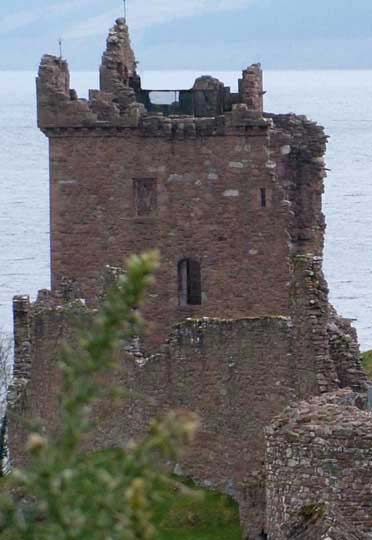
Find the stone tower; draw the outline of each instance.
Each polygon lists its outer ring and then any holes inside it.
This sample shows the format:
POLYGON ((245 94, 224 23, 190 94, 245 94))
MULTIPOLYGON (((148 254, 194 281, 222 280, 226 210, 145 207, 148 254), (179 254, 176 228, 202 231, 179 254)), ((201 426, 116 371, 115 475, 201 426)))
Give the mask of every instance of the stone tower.
MULTIPOLYGON (((107 265, 120 267, 129 254, 158 247, 163 261, 145 307, 145 318, 151 322, 146 338, 123 351, 123 372, 108 384, 125 384, 130 396, 121 403, 106 404, 95 411, 97 431, 89 446, 94 449, 125 444, 130 437, 142 436, 151 418, 171 408, 187 408, 199 413, 203 426, 194 447, 179 466, 199 484, 229 493, 239 502, 244 530, 250 540, 262 539, 266 533, 265 515, 264 428, 291 402, 346 387, 361 392, 367 380, 361 369, 355 334, 347 321, 338 318, 328 301, 328 290, 322 271, 324 224, 321 203, 325 173, 324 158, 327 138, 322 127, 302 116, 269 114, 263 111, 263 77, 259 63, 244 69, 236 93, 212 76, 199 77, 191 89, 158 92, 142 88, 125 21, 119 18, 110 32, 100 71, 100 90, 90 90, 88 100, 80 99, 70 87, 68 65, 62 58, 43 56, 37 81, 38 125, 50 141, 51 247, 52 291, 42 293, 33 305, 26 296, 14 299, 16 352, 15 389, 11 410, 23 416, 40 417, 47 431, 55 429, 60 385, 56 355, 60 341, 73 337, 69 313, 77 298, 86 317, 104 295, 107 265), (138 399, 143 393, 152 399, 138 399)), ((10 444, 14 462, 23 463, 24 425, 15 418, 10 421, 10 444)))
POLYGON ((102 274, 106 265, 120 266, 130 253, 153 248, 160 249, 163 261, 156 292, 149 302, 147 315, 158 324, 156 346, 164 339, 173 323, 191 316, 234 318, 249 316, 289 314, 289 295, 293 270, 291 256, 305 253, 322 254, 324 222, 321 210, 324 171, 323 160, 326 138, 321 128, 303 118, 263 114, 262 72, 258 63, 244 70, 237 94, 212 77, 199 78, 192 89, 161 95, 167 103, 155 102, 156 93, 142 88, 124 19, 118 19, 108 38, 100 70, 101 90, 91 92, 89 101, 76 98, 76 91, 70 90, 68 65, 59 58, 43 56, 38 79, 38 124, 50 141, 51 236, 52 289, 63 292, 66 282, 93 306, 100 290, 102 274))

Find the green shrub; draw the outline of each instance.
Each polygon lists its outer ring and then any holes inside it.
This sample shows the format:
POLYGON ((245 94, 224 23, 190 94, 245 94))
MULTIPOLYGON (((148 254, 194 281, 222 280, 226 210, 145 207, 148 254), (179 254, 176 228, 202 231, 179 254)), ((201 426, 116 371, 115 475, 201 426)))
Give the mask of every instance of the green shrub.
MULTIPOLYGON (((154 509, 155 522, 159 533, 159 540, 172 540, 176 538, 180 540, 241 540, 241 534, 238 504, 229 497, 213 491, 199 491, 199 497, 192 497, 176 491, 163 498, 162 502, 157 504, 154 509)), ((191 489, 194 485, 189 481, 183 480, 191 489)))
POLYGON ((63 390, 61 403, 62 425, 61 433, 55 438, 47 438, 41 430, 30 433, 27 445, 31 463, 26 470, 15 470, 2 483, 3 494, 0 500, 0 537, 5 540, 149 540, 156 538, 156 518, 153 510, 162 504, 170 490, 177 490, 182 496, 191 490, 163 474, 161 462, 176 459, 180 450, 191 442, 197 427, 197 418, 191 413, 171 413, 162 421, 151 423, 148 435, 143 441, 124 450, 119 448, 88 454, 80 453, 82 441, 91 430, 90 411, 96 399, 104 395, 97 381, 100 374, 115 368, 115 352, 122 342, 138 335, 143 325, 138 309, 143 301, 145 291, 158 264, 158 255, 151 253, 138 257, 130 257, 126 274, 121 276, 90 328, 83 333, 76 348, 65 346, 62 356, 63 390))

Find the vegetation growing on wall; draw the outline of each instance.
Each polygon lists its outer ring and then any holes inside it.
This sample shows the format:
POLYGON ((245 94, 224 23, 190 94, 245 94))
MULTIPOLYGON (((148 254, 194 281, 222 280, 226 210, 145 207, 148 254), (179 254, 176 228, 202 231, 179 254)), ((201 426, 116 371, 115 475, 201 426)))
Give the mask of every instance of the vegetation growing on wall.
POLYGON ((372 351, 368 351, 362 354, 362 363, 365 370, 369 378, 372 379, 372 351))

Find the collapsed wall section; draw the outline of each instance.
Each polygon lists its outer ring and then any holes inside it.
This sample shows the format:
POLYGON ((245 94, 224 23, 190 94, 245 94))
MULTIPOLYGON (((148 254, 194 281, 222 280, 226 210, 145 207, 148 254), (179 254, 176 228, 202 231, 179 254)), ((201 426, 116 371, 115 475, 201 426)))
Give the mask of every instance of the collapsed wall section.
POLYGON ((132 87, 136 85, 140 85, 140 80, 136 70, 137 64, 134 52, 131 45, 128 27, 124 18, 120 18, 116 20, 114 27, 110 31, 107 40, 106 50, 103 54, 100 69, 100 89, 104 92, 110 92, 114 94, 120 94, 124 88, 132 87))
POLYGON ((267 530, 269 540, 283 540, 288 538, 286 528, 297 514, 324 505, 343 517, 352 529, 366 536, 372 529, 372 412, 359 409, 364 405, 360 396, 347 389, 312 399, 309 403, 303 402, 288 409, 273 422, 266 432, 266 462, 267 530))
POLYGON ((60 57, 44 55, 41 61, 37 83, 38 113, 38 125, 42 130, 78 127, 99 127, 106 126, 139 128, 142 120, 155 118, 161 125, 161 131, 167 135, 184 121, 188 120, 189 135, 202 130, 207 118, 218 120, 215 124, 220 128, 229 118, 225 117, 225 113, 231 116, 232 111, 245 111, 241 118, 257 119, 262 117, 263 107, 263 79, 261 65, 255 64, 243 71, 242 78, 239 82, 239 92, 235 93, 219 81, 208 76, 198 78, 193 88, 185 90, 169 90, 161 91, 166 102, 162 103, 153 103, 151 97, 153 92, 159 94, 159 91, 142 89, 141 80, 137 72, 137 62, 130 42, 129 31, 125 19, 119 18, 109 33, 100 68, 100 89, 89 91, 89 100, 79 99, 76 91, 70 88, 70 77, 67 62, 60 57), (174 95, 176 99, 169 101, 169 97, 174 95))
POLYGON ((282 115, 265 114, 264 117, 270 117, 274 124, 276 129, 271 132, 271 141, 273 160, 277 167, 283 188, 293 216, 292 226, 289 232, 292 250, 294 254, 305 255, 311 253, 315 256, 321 257, 323 253, 325 226, 325 220, 322 210, 322 195, 324 191, 324 179, 326 175, 325 160, 326 146, 328 138, 323 127, 305 117, 292 114, 282 115))
MULTIPOLYGON (((189 409, 201 415, 202 427, 196 443, 177 468, 201 484, 233 495, 240 504, 242 525, 248 533, 248 538, 257 539, 265 528, 264 517, 265 508, 264 429, 289 403, 337 388, 340 384, 334 359, 329 353, 327 292, 318 258, 299 257, 295 266, 291 318, 267 316, 231 320, 207 318, 191 319, 176 325, 161 346, 150 356, 144 353, 139 341, 124 346, 119 355, 119 368, 116 373, 103 376, 101 384, 116 385, 128 389, 128 398, 119 402, 103 401, 94 409, 95 431, 87 446, 87 450, 124 445, 132 438, 141 436, 152 418, 175 408, 189 409)), ((24 417, 41 418, 47 433, 51 434, 59 425, 59 394, 61 390, 61 378, 58 367, 58 354, 63 340, 74 341, 76 333, 72 315, 80 321, 91 318, 91 311, 79 300, 65 303, 43 291, 34 305, 25 297, 16 298, 14 303, 16 346, 15 380, 10 402, 10 445, 14 464, 26 464, 24 417)), ((66 285, 66 298, 73 298, 74 291, 66 285)), ((105 281, 112 283, 112 273, 108 272, 105 281)))
MULTIPOLYGON (((264 444, 263 427, 297 395, 292 385, 294 364, 291 352, 291 325, 288 319, 280 317, 232 320, 203 319, 187 321, 175 327, 168 341, 156 355, 137 360, 123 350, 121 354, 118 371, 103 377, 102 384, 115 385, 128 389, 128 398, 119 402, 103 401, 93 411, 96 429, 85 449, 90 450, 125 445, 131 438, 143 435, 151 418, 160 416, 170 409, 179 408, 191 410, 200 415, 202 428, 194 445, 176 468, 206 487, 231 494, 240 503, 242 522, 252 538, 257 538, 264 526, 264 481, 262 473, 262 459, 264 444)), ((30 379, 10 406, 10 446, 13 464, 20 465, 28 461, 24 451, 26 435, 24 425, 25 417, 40 418, 47 433, 52 434, 59 425, 58 398, 61 388, 61 377, 58 367, 58 352, 63 338, 73 339, 74 333, 71 329, 71 313, 81 312, 80 317, 90 316, 80 302, 63 306, 51 305, 48 299, 29 306, 26 322, 24 315, 17 323, 31 329, 31 334, 23 333, 18 327, 19 351, 23 351, 22 336, 31 346, 32 365, 30 379)), ((24 360, 21 353, 16 359, 16 372, 22 373, 24 360)))
POLYGON ((303 374, 297 383, 298 393, 297 399, 304 399, 305 396, 328 392, 337 389, 340 385, 334 360, 330 355, 329 338, 327 327, 329 319, 328 287, 322 271, 322 259, 312 255, 297 255, 292 258, 293 270, 293 278, 291 289, 291 314, 293 322, 293 338, 294 356, 298 364, 298 373, 303 374))
POLYGON ((329 352, 336 369, 341 388, 349 387, 356 392, 366 392, 368 385, 368 378, 362 366, 361 357, 357 333, 350 320, 340 317, 332 306, 330 309, 330 314, 327 326, 327 330, 329 341, 329 352))

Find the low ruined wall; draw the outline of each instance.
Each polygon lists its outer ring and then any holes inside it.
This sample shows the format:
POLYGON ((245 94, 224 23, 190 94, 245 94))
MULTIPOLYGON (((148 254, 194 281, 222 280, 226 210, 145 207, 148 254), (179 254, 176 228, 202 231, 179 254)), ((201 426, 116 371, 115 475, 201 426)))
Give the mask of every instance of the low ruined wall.
MULTIPOLYGON (((124 346, 119 355, 119 371, 102 376, 102 384, 117 385, 128 390, 127 398, 115 403, 109 400, 100 403, 94 408, 95 431, 86 446, 87 450, 125 445, 130 439, 140 437, 145 433, 150 420, 176 408, 192 410, 200 416, 202 426, 196 442, 176 468, 204 486, 231 494, 240 504, 242 523, 250 539, 256 540, 265 529, 265 513, 264 428, 291 403, 337 389, 341 386, 338 373, 347 373, 349 352, 357 347, 353 340, 343 336, 341 326, 336 343, 347 341, 350 348, 342 349, 329 339, 334 335, 329 328, 331 308, 328 304, 327 286, 321 270, 321 258, 309 256, 293 257, 293 279, 291 293, 291 317, 269 316, 228 320, 213 318, 188 319, 174 326, 167 340, 153 355, 146 356, 139 342, 124 346)), ((40 418, 48 434, 59 426, 58 400, 61 389, 61 378, 58 367, 58 353, 63 339, 72 342, 76 334, 71 318, 74 314, 80 320, 91 316, 90 310, 80 300, 61 303, 61 299, 44 292, 34 305, 25 296, 14 300, 15 324, 15 379, 11 395, 10 426, 10 448, 14 464, 26 464, 24 417, 40 418)), ((273 451, 269 445, 269 501, 270 531, 285 519, 281 506, 281 489, 290 489, 285 483, 293 471, 293 486, 297 485, 297 469, 291 470, 285 461, 273 464, 280 450, 288 443, 279 429, 272 431, 273 451)), ((300 430, 295 440, 299 454, 308 452, 308 440, 300 430)), ((355 372, 353 380, 358 388, 363 387, 363 373, 355 372)), ((300 486, 303 464, 301 460, 299 467, 300 486)), ((354 356, 350 365, 350 374, 355 366, 354 356)), ((312 484, 308 493, 314 493, 312 484)), ((323 446, 328 451, 328 443, 323 446)))
MULTIPOLYGON (((263 530, 264 520, 263 450, 264 446, 263 428, 277 412, 281 410, 295 394, 292 386, 291 337, 289 321, 284 318, 263 318, 232 321, 206 320, 185 322, 178 326, 171 337, 168 349, 164 355, 150 360, 142 369, 132 364, 127 372, 129 380, 123 384, 145 396, 153 398, 154 403, 135 397, 114 415, 107 414, 107 418, 112 420, 98 444, 114 445, 125 434, 137 436, 142 433, 151 417, 174 407, 194 410, 200 417, 202 425, 196 443, 180 465, 182 470, 204 486, 220 490, 234 496, 240 504, 242 523, 250 532, 251 538, 255 538, 263 530), (117 418, 125 418, 126 427, 119 434, 117 418)), ((98 414, 106 417, 100 406, 98 414)))
MULTIPOLYGON (((280 317, 233 320, 209 319, 189 320, 175 327, 168 343, 160 353, 149 358, 143 365, 123 350, 120 369, 115 375, 107 374, 105 383, 109 385, 117 384, 129 390, 128 398, 117 403, 105 401, 95 408, 94 414, 97 428, 86 449, 92 449, 125 445, 130 438, 143 436, 151 418, 160 416, 171 408, 182 408, 194 411, 200 415, 202 427, 195 445, 177 467, 201 484, 233 495, 240 502, 243 524, 249 524, 251 538, 255 538, 264 528, 264 487, 263 480, 264 426, 297 395, 292 385, 296 379, 291 352, 291 324, 287 318, 280 317)), ((71 339, 70 310, 77 312, 76 303, 63 307, 51 306, 48 299, 31 306, 23 297, 17 348, 16 371, 24 382, 25 366, 21 366, 24 357, 31 382, 21 386, 17 398, 13 401, 9 437, 13 464, 19 465, 28 462, 24 453, 25 434, 23 422, 25 417, 41 418, 48 434, 58 427, 58 397, 61 386, 57 352, 63 337, 71 339), (26 349, 28 354, 21 356, 26 349)))
POLYGON ((372 530, 372 414, 368 411, 360 410, 360 397, 349 390, 340 390, 289 409, 275 421, 267 431, 266 469, 267 529, 269 540, 285 540, 286 536, 286 525, 291 522, 294 515, 323 504, 335 510, 355 529, 359 529, 364 534, 372 530))

